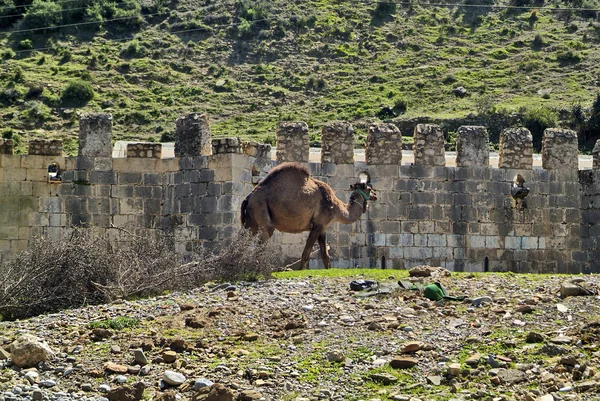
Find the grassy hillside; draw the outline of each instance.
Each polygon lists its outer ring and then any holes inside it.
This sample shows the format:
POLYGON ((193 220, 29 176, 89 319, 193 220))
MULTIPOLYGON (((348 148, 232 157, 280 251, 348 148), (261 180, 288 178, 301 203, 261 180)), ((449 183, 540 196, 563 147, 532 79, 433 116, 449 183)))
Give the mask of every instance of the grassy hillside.
POLYGON ((437 118, 460 118, 471 114, 489 116, 516 113, 531 127, 567 125, 580 130, 583 145, 589 146, 596 135, 596 108, 592 108, 600 82, 600 29, 598 0, 472 0, 391 2, 324 0, 295 1, 273 0, 126 0, 117 2, 82 0, 32 1, 0 0, 0 131, 4 137, 65 137, 71 149, 75 149, 78 113, 92 111, 113 113, 115 138, 154 140, 167 139, 173 134, 176 117, 192 111, 208 112, 215 136, 241 136, 272 142, 278 120, 306 120, 316 141, 322 124, 330 120, 352 120, 362 138, 369 122, 426 115, 437 118), (463 98, 453 91, 460 86, 468 91, 463 98), (494 8, 513 5, 526 8, 494 8))

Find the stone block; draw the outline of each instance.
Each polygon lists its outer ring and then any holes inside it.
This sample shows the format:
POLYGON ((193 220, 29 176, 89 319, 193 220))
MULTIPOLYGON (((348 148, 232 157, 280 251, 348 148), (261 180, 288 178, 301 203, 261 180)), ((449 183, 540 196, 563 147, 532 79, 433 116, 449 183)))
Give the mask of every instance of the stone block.
POLYGON ((121 172, 117 174, 117 183, 121 185, 128 184, 134 184, 138 185, 142 184, 143 180, 142 179, 142 173, 140 172, 121 172))
POLYGON ((575 131, 564 129, 549 128, 544 131, 542 142, 542 167, 547 170, 566 169, 578 170, 578 144, 577 135, 575 131))
POLYGON ((79 148, 78 155, 85 157, 99 157, 112 158, 112 116, 107 114, 85 114, 80 117, 79 148))
POLYGON ((134 190, 133 186, 129 185, 115 185, 111 187, 111 197, 116 198, 130 198, 134 196, 134 190))
POLYGON ((143 199, 129 198, 120 199, 119 205, 120 213, 128 215, 143 215, 144 211, 143 207, 144 203, 143 199))
POLYGON ((345 164, 354 164, 354 130, 351 124, 344 122, 331 122, 325 124, 322 129, 322 140, 321 161, 322 163, 345 164))
POLYGON ((5 182, 18 181, 25 181, 27 178, 27 169, 21 168, 6 168, 5 171, 4 178, 5 182))
POLYGON ((277 147, 276 160, 280 162, 294 162, 307 163, 309 160, 309 150, 310 144, 308 128, 307 124, 303 122, 280 122, 277 128, 276 135, 277 147))
POLYGON ((117 173, 113 171, 89 171, 89 182, 92 184, 111 185, 117 183, 117 173))
POLYGON ((399 129, 393 124, 372 124, 369 128, 365 144, 365 151, 366 163, 370 165, 400 165, 402 160, 402 135, 399 129))
POLYGON ((175 153, 176 157, 207 155, 211 155, 213 147, 211 139, 210 128, 207 114, 192 113, 176 120, 175 143, 175 153))
POLYGON ((533 138, 529 130, 525 128, 507 128, 502 131, 500 135, 499 155, 499 168, 514 169, 531 170, 533 165, 533 138))
POLYGON ((524 237, 522 241, 522 248, 525 249, 538 249, 539 247, 539 237, 524 237))
MULTIPOLYGON (((162 159, 156 160, 155 164, 155 168, 154 172, 158 173, 173 172, 179 170, 179 158, 172 158, 170 159, 162 159)), ((206 168, 208 165, 208 159, 205 157, 197 157, 193 159, 195 159, 198 163, 202 162, 202 166, 197 168, 206 168)))
POLYGON ((485 127, 477 126, 460 126, 457 131, 457 143, 456 141, 457 151, 456 163, 458 167, 468 166, 489 166, 489 135, 485 127))
POLYGON ((468 248, 485 248, 485 236, 475 235, 471 235, 467 237, 468 248))
POLYGON ((148 186, 133 186, 133 197, 140 198, 148 199, 153 198, 153 189, 155 188, 148 186))
POLYGON ((36 182, 48 182, 48 175, 47 168, 40 169, 36 169, 28 168, 26 171, 26 179, 27 181, 36 182))
POLYGON ((145 199, 143 200, 144 208, 144 213, 148 215, 160 215, 162 210, 161 205, 161 201, 158 199, 145 199))
POLYGON ((414 139, 414 143, 413 147, 414 153, 414 164, 417 166, 421 165, 428 166, 445 166, 445 160, 444 137, 442 129, 438 125, 424 124, 418 124, 415 128, 413 135, 414 139))

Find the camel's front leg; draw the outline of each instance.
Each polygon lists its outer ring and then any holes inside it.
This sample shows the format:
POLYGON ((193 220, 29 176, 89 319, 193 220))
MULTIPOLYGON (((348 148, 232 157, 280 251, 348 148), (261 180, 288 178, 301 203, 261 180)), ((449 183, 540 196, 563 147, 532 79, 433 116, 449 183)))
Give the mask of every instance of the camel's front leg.
POLYGON ((302 254, 300 269, 302 270, 308 267, 308 262, 310 257, 311 251, 317 239, 321 235, 323 228, 320 226, 313 226, 308 237, 304 250, 302 254))
POLYGON ((323 233, 318 236, 318 240, 319 244, 321 257, 324 265, 324 268, 327 269, 330 267, 330 258, 326 241, 326 233, 323 232, 323 233))

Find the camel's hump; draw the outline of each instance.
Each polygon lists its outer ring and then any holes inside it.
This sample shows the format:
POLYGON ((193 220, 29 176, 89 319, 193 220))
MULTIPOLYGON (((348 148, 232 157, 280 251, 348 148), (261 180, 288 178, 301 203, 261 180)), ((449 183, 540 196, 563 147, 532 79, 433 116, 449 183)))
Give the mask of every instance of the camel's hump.
POLYGON ((304 166, 298 163, 287 162, 279 165, 273 168, 263 180, 258 184, 263 185, 267 185, 271 181, 280 176, 285 175, 296 175, 300 177, 305 178, 310 177, 310 173, 308 169, 304 166))

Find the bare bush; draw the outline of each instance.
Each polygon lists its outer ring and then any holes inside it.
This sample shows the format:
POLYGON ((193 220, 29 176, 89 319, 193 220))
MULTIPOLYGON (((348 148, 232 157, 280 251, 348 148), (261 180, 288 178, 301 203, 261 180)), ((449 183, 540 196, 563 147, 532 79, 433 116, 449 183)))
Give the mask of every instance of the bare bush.
POLYGON ((254 281, 260 278, 269 278, 271 274, 279 265, 281 261, 280 253, 276 249, 272 242, 260 242, 258 237, 252 235, 249 230, 241 229, 230 239, 219 244, 218 249, 211 251, 204 250, 196 254, 193 261, 185 265, 194 270, 200 268, 205 279, 213 281, 225 280, 230 281, 243 280, 254 281))
POLYGON ((192 261, 182 265, 180 256, 175 252, 173 234, 163 233, 154 239, 133 235, 122 229, 115 238, 109 240, 107 236, 91 236, 89 230, 77 229, 70 235, 55 241, 45 237, 35 239, 29 249, 0 266, 0 318, 20 318, 71 307, 77 307, 90 303, 101 303, 125 298, 151 296, 167 291, 191 289, 207 281, 254 280, 261 277, 269 277, 276 266, 277 254, 269 244, 259 244, 255 238, 245 231, 240 231, 230 239, 213 247, 213 251, 203 250, 192 255, 192 261))

